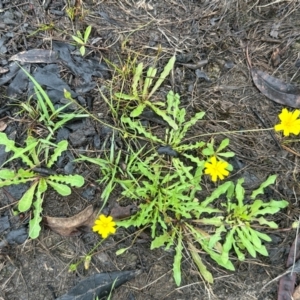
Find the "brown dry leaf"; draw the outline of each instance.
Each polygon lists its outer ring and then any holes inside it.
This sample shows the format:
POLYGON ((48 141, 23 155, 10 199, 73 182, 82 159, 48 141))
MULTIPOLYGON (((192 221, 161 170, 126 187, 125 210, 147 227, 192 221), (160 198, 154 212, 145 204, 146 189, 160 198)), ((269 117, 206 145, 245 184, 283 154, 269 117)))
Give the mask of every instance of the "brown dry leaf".
POLYGON ((294 85, 286 83, 260 70, 252 68, 251 70, 253 81, 258 89, 267 97, 271 100, 283 105, 288 106, 295 108, 300 108, 300 89, 294 85))
POLYGON ((7 123, 2 121, 0 121, 0 132, 3 132, 7 127, 7 123))
POLYGON ((298 286, 297 286, 294 292, 292 297, 294 297, 291 299, 296 300, 300 300, 300 285, 298 286))
POLYGON ((280 64, 281 60, 279 47, 278 49, 277 47, 273 52, 271 56, 271 61, 273 66, 276 67, 280 64))
POLYGON ((72 217, 64 218, 60 218, 47 216, 43 218, 44 223, 57 233, 63 236, 68 236, 77 235, 81 233, 81 231, 77 229, 83 226, 92 227, 96 218, 97 214, 97 211, 94 211, 92 204, 85 209, 76 215, 72 217))
POLYGON ((56 53, 52 50, 36 49, 32 49, 30 50, 21 52, 17 54, 12 56, 9 60, 10 61, 16 61, 32 63, 52 63, 56 62, 58 57, 56 53))
POLYGON ((131 216, 137 209, 138 208, 134 205, 130 205, 123 207, 121 206, 117 203, 116 202, 114 206, 112 209, 110 214, 113 218, 115 220, 119 220, 127 218, 131 216))

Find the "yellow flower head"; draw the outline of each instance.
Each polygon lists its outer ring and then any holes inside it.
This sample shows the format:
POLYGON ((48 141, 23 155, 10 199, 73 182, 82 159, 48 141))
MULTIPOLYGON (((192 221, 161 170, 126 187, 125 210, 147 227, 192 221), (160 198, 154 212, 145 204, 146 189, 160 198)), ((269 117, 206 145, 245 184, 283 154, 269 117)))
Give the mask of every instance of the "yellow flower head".
POLYGON ((218 177, 222 180, 227 176, 229 175, 229 171, 225 169, 227 168, 229 164, 225 161, 218 161, 216 157, 214 155, 212 158, 211 156, 210 162, 206 162, 204 166, 205 168, 205 174, 209 174, 212 178, 212 181, 215 182, 217 181, 218 177))
POLYGON ((298 118, 300 114, 300 110, 297 109, 293 112, 289 112, 285 107, 280 114, 278 116, 281 122, 280 124, 275 125, 274 129, 276 130, 274 131, 283 131, 284 136, 289 136, 291 132, 292 133, 297 136, 300 132, 300 119, 298 119, 298 118))
POLYGON ((95 220, 95 224, 92 228, 92 229, 94 232, 98 232, 98 234, 102 236, 103 239, 107 238, 110 234, 114 234, 116 231, 116 227, 115 229, 116 224, 111 216, 106 217, 105 215, 101 214, 98 219, 95 220))

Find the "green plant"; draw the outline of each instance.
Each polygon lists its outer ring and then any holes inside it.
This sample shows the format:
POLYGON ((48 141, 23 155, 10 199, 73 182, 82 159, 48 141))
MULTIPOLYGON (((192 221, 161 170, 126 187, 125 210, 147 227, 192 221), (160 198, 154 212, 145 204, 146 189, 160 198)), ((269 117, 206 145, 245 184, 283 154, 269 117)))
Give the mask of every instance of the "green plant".
POLYGON ((157 69, 153 67, 148 68, 145 80, 142 75, 143 69, 143 63, 139 63, 134 72, 131 86, 131 90, 130 94, 120 93, 115 93, 115 98, 129 101, 130 106, 135 102, 135 108, 130 112, 130 117, 136 117, 140 115, 147 106, 154 111, 158 115, 164 119, 172 128, 176 129, 178 128, 176 124, 171 117, 166 114, 164 110, 165 104, 166 103, 158 101, 152 102, 151 98, 158 89, 169 74, 173 68, 175 61, 175 56, 173 56, 165 66, 164 69, 155 82, 156 83, 153 82, 157 73, 157 69), (153 86, 150 91, 150 88, 153 83, 155 84, 153 86))
POLYGON ((35 94, 37 98, 37 102, 36 106, 33 106, 30 99, 26 102, 20 104, 23 110, 18 113, 26 113, 32 119, 43 124, 47 129, 50 133, 47 139, 50 140, 53 136, 54 132, 60 128, 65 124, 71 120, 78 118, 83 118, 88 117, 88 114, 81 114, 81 110, 73 113, 64 113, 65 109, 74 102, 69 92, 65 90, 64 95, 66 99, 70 100, 70 102, 57 109, 54 106, 52 102, 47 94, 37 81, 27 71, 21 67, 25 74, 27 75, 34 85, 35 94))
POLYGON ((14 142, 7 137, 5 133, 0 133, 0 144, 4 145, 6 152, 12 151, 13 155, 1 166, 0 175, 0 187, 23 183, 30 183, 30 187, 23 195, 18 204, 18 210, 23 213, 33 207, 33 216, 29 223, 29 236, 33 239, 38 237, 41 229, 40 225, 42 209, 42 205, 46 190, 50 186, 63 197, 71 194, 71 190, 69 186, 80 187, 84 184, 84 178, 79 175, 69 175, 57 174, 50 169, 54 164, 58 158, 67 148, 68 142, 64 140, 60 142, 56 145, 44 139, 37 139, 31 136, 27 137, 24 148, 17 147, 14 142), (9 162, 16 159, 20 159, 28 167, 25 169, 21 168, 16 171, 2 167, 9 162), (49 154, 52 149, 53 153, 49 154))
MULTIPOLYGON (((122 197, 139 203, 139 211, 127 219, 117 222, 118 226, 127 228, 133 226, 144 229, 149 228, 152 236, 151 250, 163 246, 167 249, 174 248, 175 252, 173 267, 173 273, 176 284, 181 285, 181 268, 183 251, 187 250, 190 254, 202 277, 208 282, 213 283, 213 276, 206 266, 200 251, 207 253, 218 265, 230 270, 234 270, 234 265, 229 257, 232 249, 237 255, 238 259, 244 260, 246 250, 255 257, 256 252, 266 255, 266 250, 263 246, 262 241, 269 241, 269 237, 256 228, 257 224, 261 226, 265 225, 275 228, 275 223, 267 220, 266 214, 272 214, 287 206, 287 202, 283 200, 263 201, 255 198, 270 184, 274 183, 275 177, 271 177, 253 192, 248 202, 244 201, 244 192, 241 179, 235 184, 230 181, 217 185, 210 195, 203 199, 199 193, 203 194, 202 187, 203 171, 207 161, 214 157, 220 161, 235 156, 233 152, 225 150, 229 143, 229 138, 224 138, 218 146, 213 138, 208 142, 197 140, 191 144, 186 136, 191 127, 204 117, 204 112, 198 112, 187 120, 185 108, 180 108, 180 96, 169 90, 166 102, 156 102, 151 98, 173 67, 175 61, 173 56, 167 64, 153 88, 149 91, 157 70, 150 66, 144 81, 142 76, 143 64, 139 64, 133 72, 133 76, 130 93, 115 93, 110 101, 105 98, 111 109, 113 115, 116 119, 121 109, 120 100, 125 100, 126 108, 122 110, 120 123, 124 140, 129 140, 128 147, 124 152, 112 155, 113 163, 98 159, 80 158, 97 164, 102 167, 101 172, 106 171, 101 180, 111 183, 106 191, 107 198, 113 187, 118 185, 123 188, 122 197), (153 133, 150 127, 143 125, 138 118, 146 107, 150 108, 167 123, 165 131, 158 136, 153 133), (145 145, 141 148, 135 147, 138 143, 137 138, 143 139, 145 145), (120 168, 123 161, 125 161, 126 169, 120 168), (220 204, 222 197, 227 202, 220 204)), ((131 247, 117 250, 119 256, 131 247)), ((227 169, 232 172, 232 166, 226 163, 227 169)))
POLYGON ((86 45, 91 32, 92 26, 90 25, 88 26, 87 26, 84 32, 84 34, 82 34, 79 30, 76 32, 76 36, 74 35, 72 35, 72 39, 80 46, 79 50, 81 55, 84 56, 85 54, 86 49, 85 48, 86 45))
MULTIPOLYGON (((247 250, 251 256, 256 257, 257 252, 264 256, 268 256, 268 253, 261 240, 270 242, 271 238, 267 234, 263 233, 256 229, 257 225, 262 228, 269 227, 273 229, 278 228, 278 225, 273 221, 268 221, 265 216, 277 213, 281 209, 287 207, 289 203, 284 200, 276 201, 272 199, 265 202, 257 197, 260 194, 264 194, 264 189, 275 182, 276 178, 276 175, 272 175, 267 178, 266 181, 261 184, 260 187, 252 192, 249 198, 248 204, 245 204, 245 191, 242 185, 244 179, 242 178, 238 180, 236 186, 231 182, 225 187, 219 187, 214 191, 219 195, 218 191, 222 191, 222 194, 226 192, 227 203, 221 204, 225 209, 225 215, 222 224, 219 228, 218 232, 225 232, 226 237, 224 238, 225 242, 223 246, 222 255, 222 259, 224 263, 229 260, 229 251, 233 248, 240 261, 245 259, 243 252, 247 250)), ((217 235, 211 237, 214 240, 218 239, 217 235)), ((214 197, 210 197, 207 202, 212 201, 214 197)))

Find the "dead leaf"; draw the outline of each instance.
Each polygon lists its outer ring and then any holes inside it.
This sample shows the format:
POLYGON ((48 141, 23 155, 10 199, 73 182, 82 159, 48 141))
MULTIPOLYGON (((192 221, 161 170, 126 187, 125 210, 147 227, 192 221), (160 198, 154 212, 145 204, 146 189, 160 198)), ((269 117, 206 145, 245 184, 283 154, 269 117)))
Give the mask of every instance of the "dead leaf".
POLYGON ((56 62, 58 57, 55 51, 51 50, 37 49, 32 49, 30 50, 21 52, 17 54, 12 56, 9 60, 10 61, 17 61, 31 63, 52 63, 56 62))
POLYGON ((252 68, 251 70, 253 81, 257 88, 267 97, 271 100, 283 105, 288 106, 295 108, 300 108, 300 90, 297 86, 290 84, 284 82, 260 70, 252 68))
POLYGON ((102 299, 104 297, 113 292, 111 291, 118 287, 142 273, 142 270, 129 270, 127 271, 118 271, 106 273, 102 273, 94 274, 82 280, 66 294, 65 294, 55 300, 93 300, 96 296, 102 299))
POLYGON ((277 47, 273 52, 271 56, 271 61, 273 66, 276 67, 280 64, 281 60, 279 47, 278 49, 277 47))
POLYGON ((276 24, 275 22, 272 26, 272 28, 270 32, 270 36, 277 39, 278 37, 278 31, 281 24, 279 23, 276 24))
POLYGON ((300 300, 300 285, 298 286, 297 286, 293 294, 292 299, 295 300, 300 300))
POLYGON ((94 211, 92 204, 85 209, 76 215, 72 217, 64 218, 60 218, 47 216, 43 218, 44 223, 54 231, 59 234, 63 236, 71 236, 80 234, 82 232, 78 229, 83 226, 92 227, 96 218, 97 214, 97 211, 94 211))
MULTIPOLYGON (((277 300, 280 300, 291 299, 291 295, 292 295, 294 290, 296 279, 296 272, 292 272, 290 273, 285 275, 280 278, 278 289, 278 296, 277 300)), ((286 267, 290 267, 293 265, 294 261, 297 261, 300 257, 300 235, 298 235, 290 248, 290 251, 287 260, 286 267)))
POLYGON ((0 121, 0 132, 3 132, 7 127, 7 123, 3 121, 0 121))
POLYGON ((9 70, 9 69, 1 67, 0 68, 0 74, 3 74, 8 72, 9 70))
POLYGON ((113 218, 115 220, 119 220, 124 219, 130 217, 133 213, 137 211, 137 207, 134 205, 130 205, 123 207, 118 204, 119 203, 115 203, 114 207, 112 209, 110 214, 113 218))

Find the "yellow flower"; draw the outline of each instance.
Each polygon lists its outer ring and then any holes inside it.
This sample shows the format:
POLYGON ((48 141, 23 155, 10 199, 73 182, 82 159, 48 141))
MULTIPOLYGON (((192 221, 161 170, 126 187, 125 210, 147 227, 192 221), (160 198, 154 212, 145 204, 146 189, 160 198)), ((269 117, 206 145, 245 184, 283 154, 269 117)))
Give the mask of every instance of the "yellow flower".
POLYGON ((275 125, 274 129, 276 130, 274 131, 283 131, 284 136, 289 136, 291 132, 292 133, 297 136, 300 132, 300 119, 298 119, 298 118, 300 114, 300 110, 297 109, 293 112, 289 112, 285 107, 280 114, 278 116, 281 122, 280 124, 275 125))
POLYGON ((110 234, 114 234, 116 231, 116 227, 115 229, 116 224, 111 216, 106 217, 105 215, 101 214, 98 219, 95 220, 95 224, 92 228, 92 229, 94 232, 98 232, 98 234, 102 236, 103 239, 107 238, 110 234))
POLYGON ((227 168, 229 164, 225 161, 218 161, 216 157, 214 155, 212 158, 211 156, 210 162, 206 162, 204 166, 205 168, 205 174, 209 174, 212 178, 212 181, 216 182, 218 178, 218 177, 222 180, 227 176, 229 175, 229 171, 225 169, 227 168))

